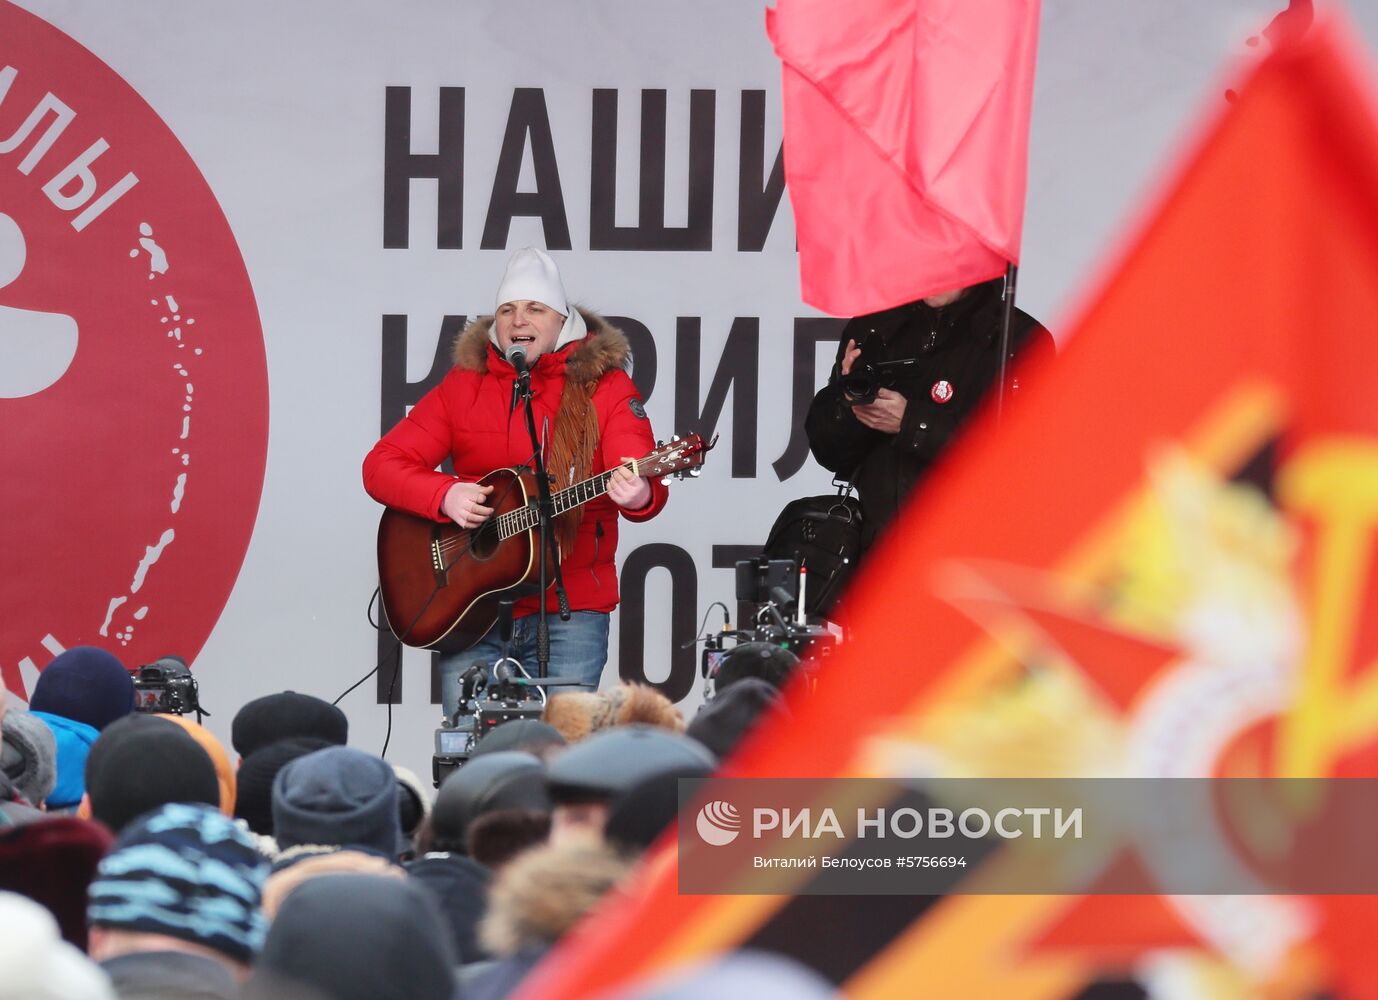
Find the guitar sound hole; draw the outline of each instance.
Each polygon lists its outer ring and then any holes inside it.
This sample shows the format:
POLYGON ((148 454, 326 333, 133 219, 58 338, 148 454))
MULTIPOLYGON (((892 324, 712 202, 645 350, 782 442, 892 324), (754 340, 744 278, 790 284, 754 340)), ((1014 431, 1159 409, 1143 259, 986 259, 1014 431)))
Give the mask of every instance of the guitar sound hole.
POLYGON ((470 556, 478 561, 484 561, 492 557, 499 547, 501 540, 497 523, 495 518, 491 518, 471 533, 470 556))

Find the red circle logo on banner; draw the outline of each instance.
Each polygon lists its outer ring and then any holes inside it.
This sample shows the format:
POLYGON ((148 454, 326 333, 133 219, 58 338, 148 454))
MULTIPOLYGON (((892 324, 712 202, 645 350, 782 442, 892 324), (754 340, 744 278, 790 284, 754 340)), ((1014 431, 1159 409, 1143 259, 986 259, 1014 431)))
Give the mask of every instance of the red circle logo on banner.
POLYGON ((5 571, 0 579, 0 664, 6 684, 27 698, 21 663, 41 668, 58 650, 80 644, 105 646, 131 667, 170 653, 194 659, 220 615, 243 560, 258 506, 266 457, 268 393, 262 328, 245 265, 223 212, 192 159, 163 121, 123 79, 85 48, 42 20, 9 4, 0 6, 0 33, 8 43, 0 60, 0 425, 0 464, 5 480, 0 519, 5 571))

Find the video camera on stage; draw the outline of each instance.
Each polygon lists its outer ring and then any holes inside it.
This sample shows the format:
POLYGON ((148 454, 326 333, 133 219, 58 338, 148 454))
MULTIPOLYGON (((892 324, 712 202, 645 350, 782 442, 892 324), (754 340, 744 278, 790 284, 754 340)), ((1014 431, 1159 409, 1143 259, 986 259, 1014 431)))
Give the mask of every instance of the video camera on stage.
POLYGON ((197 683, 185 661, 180 657, 169 655, 137 668, 132 680, 135 691, 135 711, 147 713, 176 714, 196 713, 197 721, 210 714, 200 706, 197 683))
POLYGON ((701 674, 705 682, 704 697, 709 701, 716 693, 718 676, 726 659, 737 647, 750 643, 771 645, 791 653, 799 662, 799 669, 812 670, 822 658, 831 654, 840 639, 833 628, 818 620, 812 621, 801 610, 800 587, 807 576, 794 560, 780 560, 762 556, 736 562, 736 592, 739 628, 733 629, 726 619, 721 631, 701 637, 704 647, 701 657, 701 674))
POLYGON ((481 740, 500 725, 519 719, 541 719, 547 700, 547 688, 578 684, 578 680, 554 678, 538 679, 530 677, 517 659, 505 658, 490 666, 485 661, 476 661, 460 675, 459 706, 454 718, 435 731, 435 753, 433 757, 433 782, 438 788, 448 774, 465 763, 481 740))

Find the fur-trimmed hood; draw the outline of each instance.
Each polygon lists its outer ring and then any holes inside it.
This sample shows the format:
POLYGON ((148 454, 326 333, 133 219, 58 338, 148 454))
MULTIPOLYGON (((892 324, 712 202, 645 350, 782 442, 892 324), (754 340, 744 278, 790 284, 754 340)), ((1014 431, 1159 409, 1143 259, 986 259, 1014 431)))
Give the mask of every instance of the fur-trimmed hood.
POLYGON ((687 726, 672 702, 652 686, 631 682, 623 682, 615 686, 594 692, 566 692, 552 695, 543 713, 542 719, 556 728, 569 744, 575 743, 612 726, 642 723, 660 727, 681 734, 687 726))
POLYGON ((493 955, 508 956, 532 949, 545 949, 555 943, 624 878, 631 866, 599 843, 563 846, 547 845, 528 850, 506 865, 489 888, 489 909, 480 926, 480 941, 493 955))
MULTIPOLYGON (((577 382, 593 382, 608 372, 617 369, 630 371, 631 357, 630 346, 625 334, 596 313, 576 306, 586 322, 588 336, 568 345, 560 353, 566 355, 566 377, 577 382)), ((490 330, 494 321, 493 316, 485 316, 472 321, 456 339, 452 352, 453 367, 482 373, 488 371, 490 330)))

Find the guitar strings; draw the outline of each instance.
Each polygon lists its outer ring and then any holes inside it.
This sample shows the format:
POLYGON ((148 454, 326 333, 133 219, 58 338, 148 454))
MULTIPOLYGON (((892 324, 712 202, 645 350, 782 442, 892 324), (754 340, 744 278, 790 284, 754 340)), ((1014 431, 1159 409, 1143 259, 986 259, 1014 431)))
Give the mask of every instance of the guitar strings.
MULTIPOLYGON (((446 558, 453 553, 456 559, 449 562, 451 566, 470 551, 477 542, 477 536, 493 523, 497 526, 499 540, 505 540, 523 531, 533 529, 539 523, 537 511, 529 506, 499 515, 493 522, 486 522, 478 527, 466 530, 439 543, 439 550, 446 558)), ((610 469, 559 491, 551 497, 557 508, 580 490, 596 483, 602 491, 615 469, 610 469)), ((496 503, 501 503, 518 484, 515 479, 496 503)), ((633 471, 633 463, 628 462, 615 467, 633 471)), ((573 503, 563 510, 557 510, 557 516, 579 504, 573 503)))

